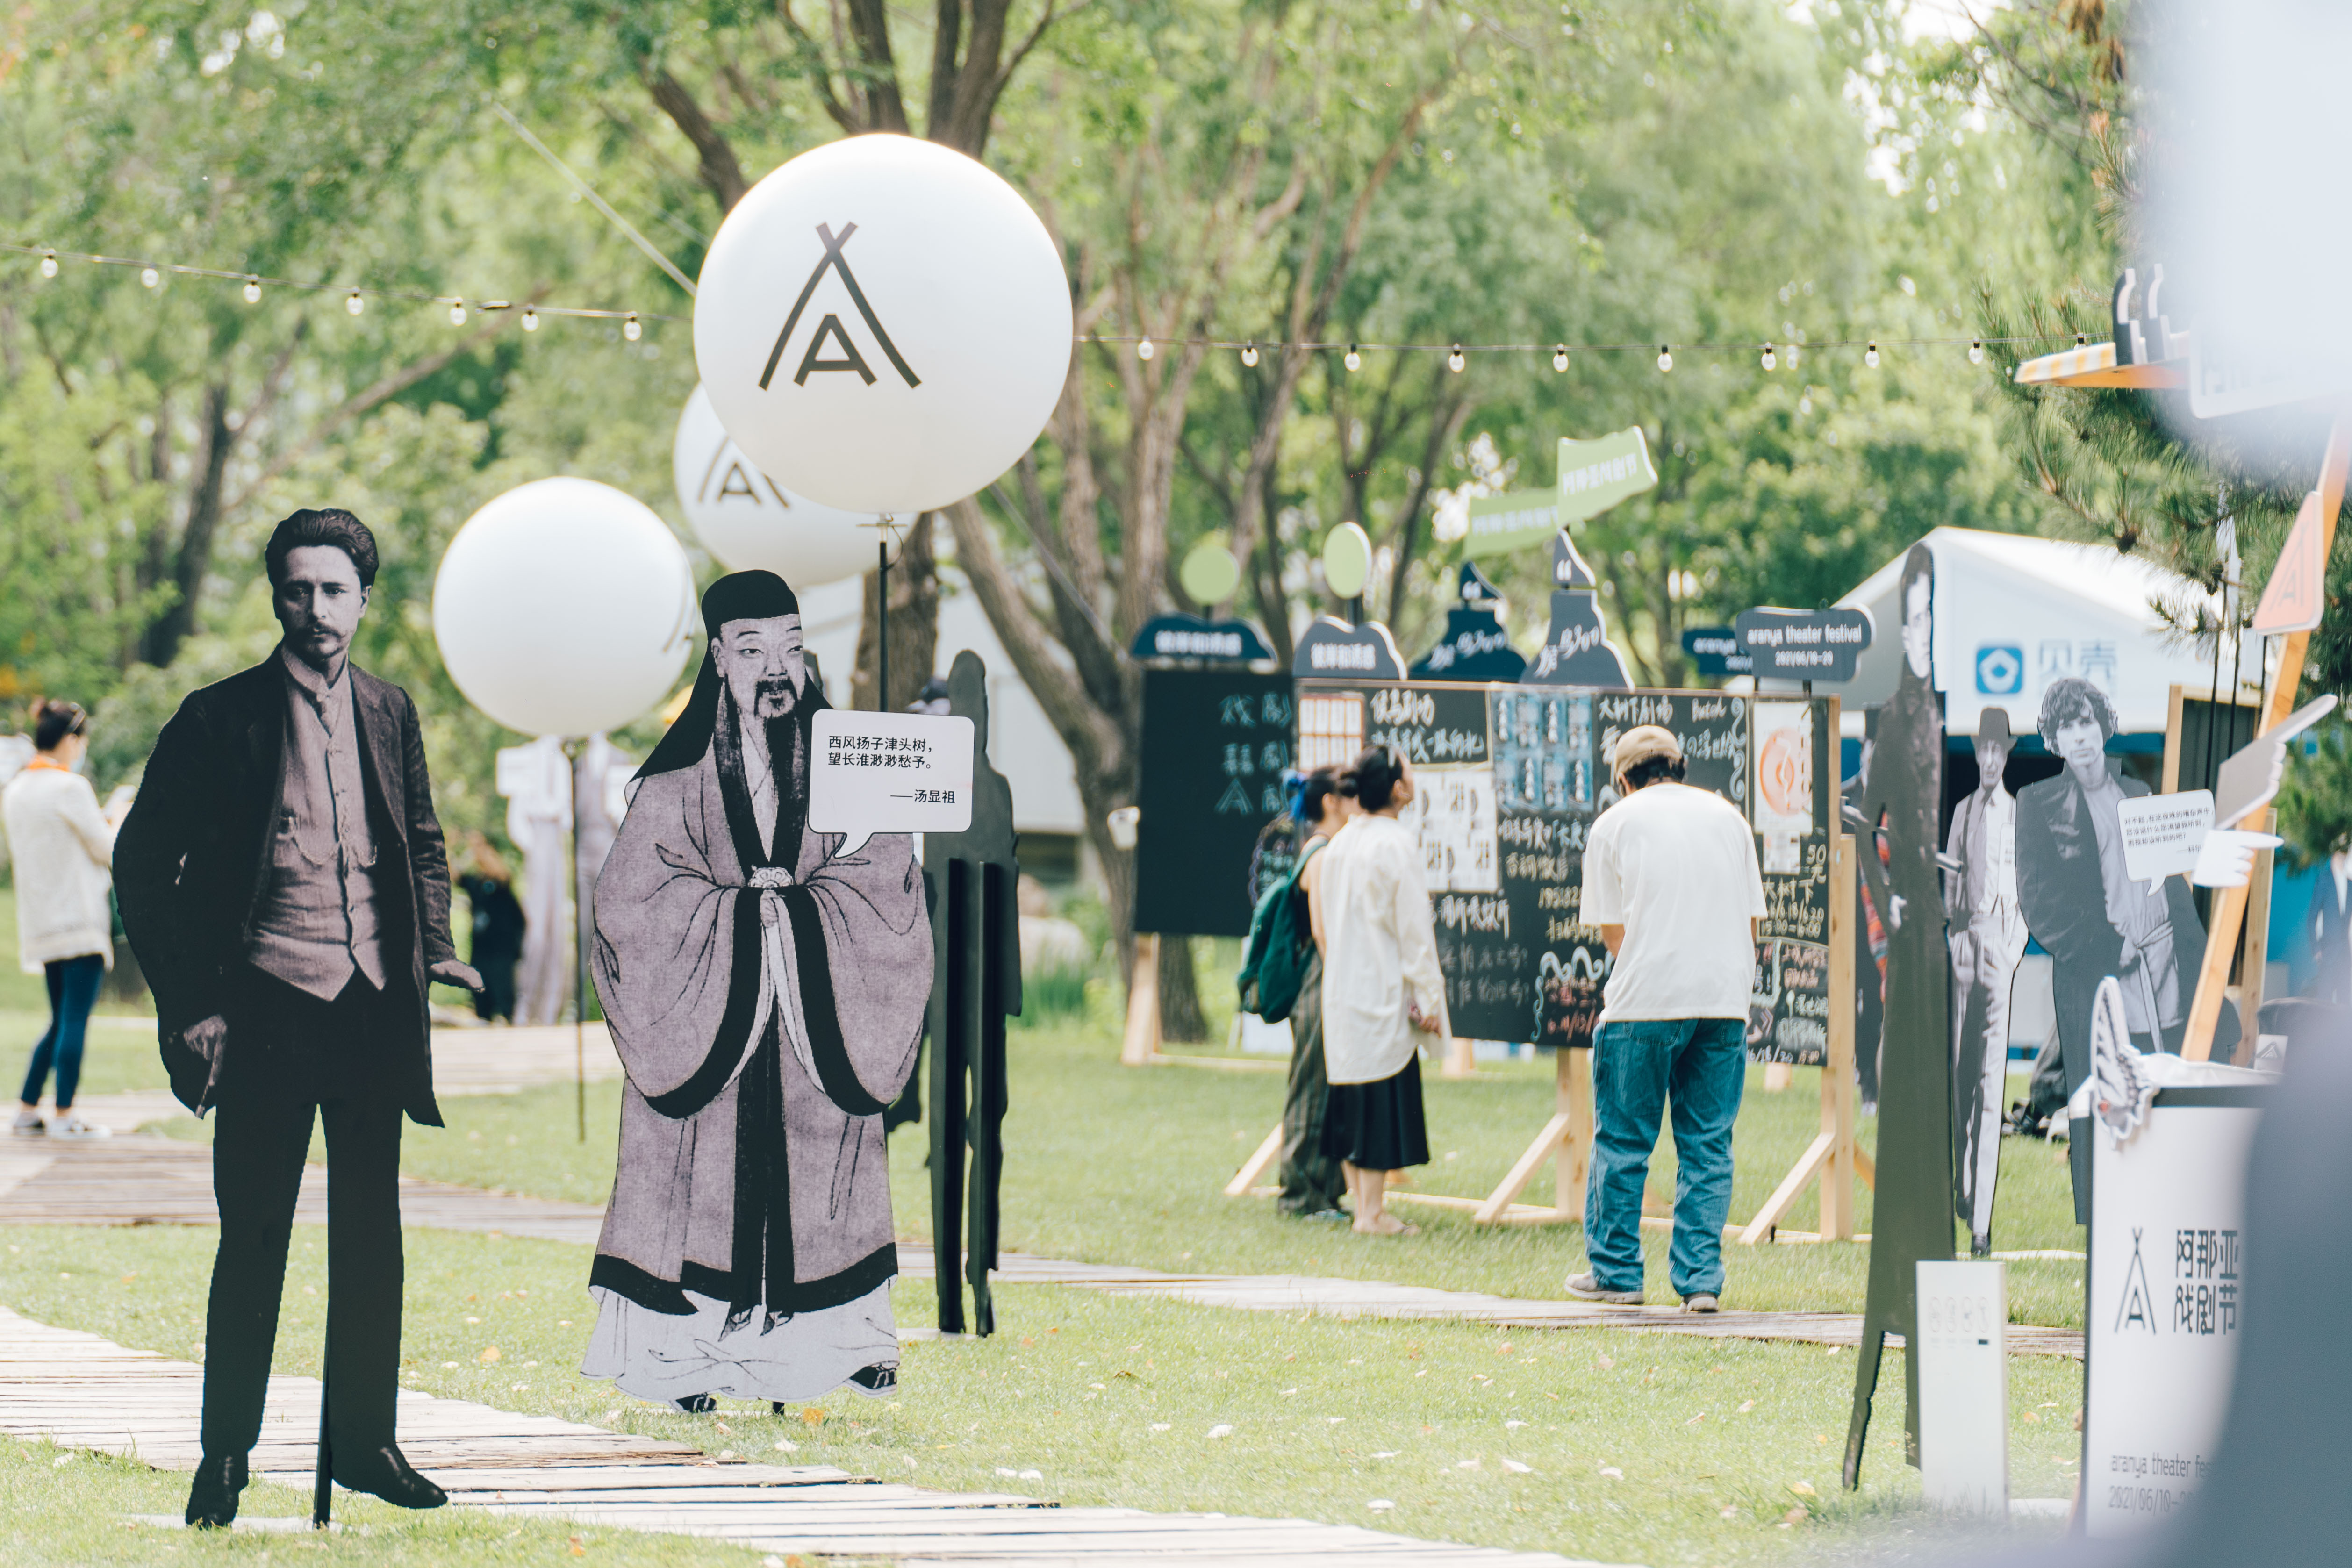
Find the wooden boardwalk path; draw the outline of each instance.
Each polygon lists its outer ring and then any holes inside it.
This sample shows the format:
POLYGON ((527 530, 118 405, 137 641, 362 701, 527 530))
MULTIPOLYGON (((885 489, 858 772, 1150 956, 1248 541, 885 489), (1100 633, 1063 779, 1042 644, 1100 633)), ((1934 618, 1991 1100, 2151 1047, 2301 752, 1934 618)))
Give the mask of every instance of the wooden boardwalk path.
MULTIPOLYGON (((1012 1494, 944 1492, 861 1478, 831 1467, 720 1463, 688 1447, 404 1390, 398 1401, 399 1441, 416 1466, 449 1491, 454 1504, 519 1515, 549 1515, 619 1529, 690 1533, 779 1553, 898 1559, 900 1563, 989 1568, 1100 1568, 1148 1560, 1179 1568, 1274 1568, 1313 1561, 1349 1560, 1412 1568, 1576 1568, 1570 1558, 1425 1542, 1349 1526, 1108 1508, 1069 1508, 1012 1494)), ((197 1462, 202 1367, 38 1322, 0 1308, 0 1432, 134 1458, 160 1469, 192 1470, 197 1462)), ((310 1486, 320 1394, 315 1379, 273 1375, 254 1470, 298 1489, 310 1486)))

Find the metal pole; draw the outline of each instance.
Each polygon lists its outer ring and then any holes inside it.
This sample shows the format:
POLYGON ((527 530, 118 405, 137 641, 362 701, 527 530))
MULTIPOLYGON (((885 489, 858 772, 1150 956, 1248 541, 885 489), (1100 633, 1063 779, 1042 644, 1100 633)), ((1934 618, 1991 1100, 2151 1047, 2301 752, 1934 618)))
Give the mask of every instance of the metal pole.
POLYGON ((578 756, 566 747, 572 821, 570 841, 571 876, 574 918, 573 950, 575 1027, 575 1109, 577 1142, 585 1143, 584 1085, 584 1040, 586 985, 585 967, 589 915, 588 902, 582 894, 580 847, 581 812, 578 756))
POLYGON ((321 1390, 314 1485, 312 1522, 314 1530, 326 1530, 331 1523, 332 1491, 331 1467, 331 1333, 330 1330, 326 1343, 321 1372, 321 1390))
POLYGON ((887 618, 887 572, 889 566, 887 528, 877 532, 877 712, 889 712, 887 677, 888 666, 887 618))

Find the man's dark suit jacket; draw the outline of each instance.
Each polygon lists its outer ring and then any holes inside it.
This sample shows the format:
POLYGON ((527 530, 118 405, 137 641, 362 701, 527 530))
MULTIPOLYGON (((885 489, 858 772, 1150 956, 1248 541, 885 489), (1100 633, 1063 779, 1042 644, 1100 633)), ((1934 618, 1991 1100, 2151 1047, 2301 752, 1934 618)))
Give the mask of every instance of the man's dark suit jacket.
MULTIPOLYGON (((233 1015, 257 904, 270 870, 270 837, 283 789, 289 713, 288 677, 276 653, 267 662, 190 695, 161 734, 114 851, 114 879, 125 932, 157 999, 163 1059, 176 1096, 193 1110, 202 1109, 209 1067, 181 1039, 184 1030, 213 1015, 233 1015)), ((421 1125, 442 1125, 431 1082, 426 975, 429 966, 457 957, 448 927, 451 890, 445 843, 434 810, 416 709, 404 690, 349 665, 364 793, 377 850, 377 884, 383 956, 397 1000, 415 1009, 415 1029, 400 1030, 401 1061, 393 1064, 404 1111, 421 1125), (406 996, 396 981, 405 970, 406 996)), ((234 1061, 240 1044, 233 1033, 226 1048, 234 1061)))
MULTIPOLYGON (((2018 794, 2017 864, 2021 910, 2032 937, 2053 955, 2054 1000, 2071 1094, 2089 1071, 2089 1023, 2097 987, 2121 967, 2123 938, 2108 920, 2097 837, 2082 789, 2068 771, 2023 788, 2018 794)), ((2165 892, 2185 1017, 2203 960, 2206 940, 2189 887, 2178 877, 2166 878, 2165 892)), ((2240 1029, 2233 1010, 2225 1006, 2214 1034, 2217 1058, 2237 1043, 2240 1029)), ((2116 779, 2126 799, 2147 795, 2147 785, 2126 775, 2116 779)))

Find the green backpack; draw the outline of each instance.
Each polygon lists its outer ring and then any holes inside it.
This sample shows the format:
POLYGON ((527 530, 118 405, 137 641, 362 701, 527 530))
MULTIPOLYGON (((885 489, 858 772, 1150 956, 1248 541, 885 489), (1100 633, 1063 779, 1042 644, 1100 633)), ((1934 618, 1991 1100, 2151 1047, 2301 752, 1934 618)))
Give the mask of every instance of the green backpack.
POLYGON ((1326 840, 1311 842, 1290 874, 1266 890, 1255 909, 1244 956, 1244 967, 1235 977, 1242 1009, 1273 1023, 1287 1019, 1297 1004, 1313 947, 1307 899, 1297 885, 1299 875, 1315 854, 1326 846, 1326 840))

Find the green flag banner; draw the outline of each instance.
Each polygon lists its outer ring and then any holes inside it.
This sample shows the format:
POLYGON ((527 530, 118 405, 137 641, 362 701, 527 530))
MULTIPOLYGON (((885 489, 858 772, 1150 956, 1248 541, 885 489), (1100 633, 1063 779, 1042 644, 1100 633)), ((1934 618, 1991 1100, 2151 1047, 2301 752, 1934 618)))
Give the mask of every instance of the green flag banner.
POLYGON ((1560 526, 1555 495, 1551 490, 1530 490, 1473 499, 1469 504, 1469 528, 1462 547, 1464 556, 1471 558, 1503 554, 1547 543, 1560 526))
POLYGON ((1589 518, 1637 494, 1655 486, 1659 478, 1649 458, 1643 430, 1637 425, 1589 442, 1562 438, 1559 444, 1557 511, 1559 527, 1589 518))

